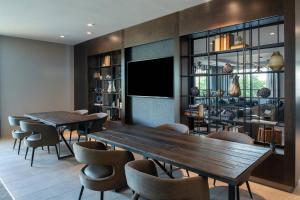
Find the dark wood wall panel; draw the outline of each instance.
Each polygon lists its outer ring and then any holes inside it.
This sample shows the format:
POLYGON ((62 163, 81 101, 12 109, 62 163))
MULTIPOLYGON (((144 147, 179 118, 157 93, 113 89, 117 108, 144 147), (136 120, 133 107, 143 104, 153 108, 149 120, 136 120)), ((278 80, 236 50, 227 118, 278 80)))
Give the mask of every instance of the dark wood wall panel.
POLYGON ((295 133, 296 129, 295 128, 295 123, 296 99, 295 92, 296 94, 295 85, 295 76, 296 72, 295 67, 295 11, 294 13, 295 5, 295 0, 285 0, 284 3, 285 28, 285 53, 284 51, 285 57, 285 76, 288 78, 285 78, 285 86, 289 88, 285 90, 286 103, 284 116, 289 119, 285 121, 285 176, 284 183, 293 187, 295 186, 295 133))
POLYGON ((192 33, 218 28, 241 23, 247 21, 260 18, 277 15, 283 15, 283 0, 221 0, 213 0, 211 2, 190 8, 183 11, 179 12, 179 35, 186 35, 192 33))
POLYGON ((111 33, 94 39, 87 41, 88 51, 88 56, 106 52, 117 50, 120 50, 122 47, 122 31, 116 31, 118 32, 111 33))
POLYGON ((74 109, 87 109, 88 107, 88 87, 87 56, 87 43, 82 43, 80 44, 75 46, 74 49, 74 109))
POLYGON ((178 19, 178 13, 173 13, 175 14, 168 15, 151 21, 147 22, 131 27, 124 30, 124 47, 126 48, 153 42, 166 39, 172 38, 178 35, 177 27, 178 19))

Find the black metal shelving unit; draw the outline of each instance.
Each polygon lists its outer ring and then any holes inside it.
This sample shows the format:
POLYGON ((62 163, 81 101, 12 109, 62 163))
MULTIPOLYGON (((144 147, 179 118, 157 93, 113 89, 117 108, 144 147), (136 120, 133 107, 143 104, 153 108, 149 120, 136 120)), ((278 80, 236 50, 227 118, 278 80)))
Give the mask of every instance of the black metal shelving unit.
MULTIPOLYGON (((284 104, 285 100, 284 91, 284 68, 278 71, 274 71, 268 67, 269 60, 273 52, 278 51, 284 56, 284 19, 281 15, 267 18, 255 20, 236 25, 184 36, 181 36, 181 122, 189 125, 193 133, 200 134, 205 134, 222 129, 231 130, 241 127, 239 131, 244 133, 252 137, 257 140, 258 129, 262 126, 267 127, 272 127, 281 131, 282 139, 275 145, 280 148, 284 148, 284 104), (230 39, 242 38, 242 48, 233 49, 227 48, 217 51, 213 49, 218 38, 227 34, 230 39), (232 79, 235 75, 239 76, 241 93, 240 97, 234 97, 230 96, 229 91, 232 79), (204 105, 204 117, 200 118, 196 115, 189 113, 191 105, 199 105, 204 105), (271 95, 267 98, 257 97, 256 93, 261 87, 257 88, 258 84, 271 89, 271 95), (226 63, 230 64, 233 68, 233 73, 228 73, 224 72, 223 68, 226 63), (272 113, 271 117, 266 117, 262 110, 266 113, 265 107, 271 108, 272 113), (196 96, 191 94, 191 87, 197 87, 200 93, 196 96), (229 117, 221 114, 224 111, 230 111, 235 117, 229 117), (224 90, 224 96, 217 96, 217 90, 224 90)), ((265 145, 269 145, 269 142, 264 142, 256 141, 257 144, 265 145)), ((234 42, 230 41, 232 46, 234 42)))
POLYGON ((114 51, 95 55, 89 57, 88 62, 89 98, 89 113, 104 112, 108 113, 110 120, 120 120, 122 106, 121 97, 121 50, 114 51))

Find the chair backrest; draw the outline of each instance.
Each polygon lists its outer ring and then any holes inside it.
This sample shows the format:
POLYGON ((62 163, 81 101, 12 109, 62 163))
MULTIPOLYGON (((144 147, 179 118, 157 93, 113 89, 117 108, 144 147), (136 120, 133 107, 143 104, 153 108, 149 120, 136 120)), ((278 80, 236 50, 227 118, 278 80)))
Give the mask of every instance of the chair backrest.
POLYGON ((170 130, 175 131, 186 134, 189 134, 189 127, 183 124, 177 123, 173 123, 169 124, 163 124, 157 127, 158 128, 162 130, 170 130))
POLYGON ((88 110, 86 109, 82 109, 80 110, 76 110, 72 112, 78 114, 83 115, 87 115, 88 114, 88 110))
POLYGON ((180 179, 166 179, 157 177, 157 173, 155 165, 153 161, 147 160, 135 160, 137 161, 132 161, 126 164, 125 169, 126 176, 127 182, 129 187, 142 197, 147 199, 164 200, 181 200, 185 199, 194 200, 209 200, 209 190, 207 178, 203 178, 199 176, 190 178, 180 179))
POLYGON ((218 139, 223 140, 235 142, 246 144, 254 144, 254 140, 249 136, 243 133, 234 132, 228 131, 222 131, 218 132, 211 133, 207 136, 210 138, 218 139))
POLYGON ((50 146, 59 143, 59 135, 55 127, 41 123, 36 121, 30 120, 24 120, 26 121, 21 121, 20 124, 21 130, 26 132, 30 132, 34 134, 40 134, 41 138, 40 142, 38 143, 42 146, 50 146))
POLYGON ((92 121, 89 125, 88 130, 89 128, 89 133, 98 132, 103 130, 103 126, 107 119, 108 115, 107 113, 96 113, 92 114, 88 115, 88 116, 97 118, 97 120, 92 121))
POLYGON ((8 120, 11 127, 19 127, 20 125, 20 121, 24 120, 28 120, 29 118, 21 116, 8 116, 8 120))

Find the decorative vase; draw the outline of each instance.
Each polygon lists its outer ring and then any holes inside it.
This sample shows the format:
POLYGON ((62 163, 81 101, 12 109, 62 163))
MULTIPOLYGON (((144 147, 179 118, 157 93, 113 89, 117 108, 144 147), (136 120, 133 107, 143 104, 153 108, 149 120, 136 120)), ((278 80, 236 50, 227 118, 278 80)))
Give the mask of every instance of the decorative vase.
POLYGON ((241 94, 239 80, 239 76, 235 75, 232 80, 232 82, 230 88, 230 96, 235 97, 239 97, 241 94))
POLYGON ((108 81, 107 93, 111 93, 113 89, 112 86, 112 81, 108 81))
POLYGON ((257 96, 259 97, 266 98, 270 96, 271 94, 271 90, 268 88, 262 88, 257 91, 257 96))
POLYGON ((223 68, 224 73, 225 73, 229 74, 233 72, 233 67, 230 65, 232 64, 226 63, 223 68))
POLYGON ((112 83, 112 91, 110 92, 115 93, 116 91, 115 84, 113 80, 112 83))
POLYGON ((283 57, 280 53, 279 51, 275 51, 275 53, 274 51, 269 61, 269 67, 274 71, 278 71, 282 69, 284 65, 284 61, 283 57))
POLYGON ((190 90, 192 96, 198 96, 200 92, 198 88, 199 87, 192 87, 190 90))

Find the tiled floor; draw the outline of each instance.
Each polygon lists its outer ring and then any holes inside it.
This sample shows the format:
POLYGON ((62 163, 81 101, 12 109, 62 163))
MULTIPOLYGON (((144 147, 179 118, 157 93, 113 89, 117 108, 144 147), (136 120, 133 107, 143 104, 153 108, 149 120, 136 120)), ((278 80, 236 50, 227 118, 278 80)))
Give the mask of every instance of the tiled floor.
MULTIPOLYGON (((48 154, 46 150, 37 149, 34 162, 32 169, 30 166, 30 160, 24 160, 25 151, 22 147, 21 155, 17 155, 16 150, 12 151, 12 140, 6 139, 0 139, 0 176, 7 188, 16 200, 42 200, 46 199, 57 200, 67 200, 78 199, 78 197, 80 186, 78 175, 79 171, 82 166, 76 162, 74 158, 67 159, 58 161, 55 152, 54 147, 51 148, 51 154, 48 154)), ((292 193, 288 193, 254 183, 250 183, 254 194, 254 199, 258 200, 262 199, 271 200, 300 200, 300 186, 292 193)), ((227 199, 227 191, 225 186, 221 182, 217 182, 217 187, 212 186, 212 180, 210 180, 211 194, 211 199, 227 199)), ((131 198, 132 193, 128 189, 118 193, 110 191, 105 193, 105 200, 127 200, 131 198)), ((87 199, 91 200, 100 198, 98 192, 86 190, 84 192, 83 199, 87 199)), ((247 190, 243 184, 241 192, 241 199, 250 199, 247 190)), ((184 172, 179 170, 174 174, 178 177, 185 175, 184 172)), ((30 151, 28 155, 32 155, 30 151)))

